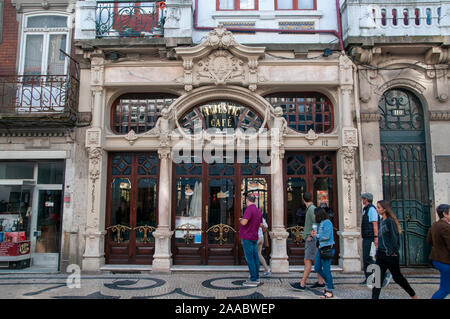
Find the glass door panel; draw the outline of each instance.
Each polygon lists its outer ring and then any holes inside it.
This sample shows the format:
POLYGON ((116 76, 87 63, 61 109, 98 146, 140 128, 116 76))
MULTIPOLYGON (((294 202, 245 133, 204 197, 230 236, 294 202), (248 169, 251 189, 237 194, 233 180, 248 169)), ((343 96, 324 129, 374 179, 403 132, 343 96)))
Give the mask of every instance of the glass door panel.
POLYGON ((39 190, 39 198, 37 222, 37 229, 40 235, 37 240, 35 252, 38 253, 54 253, 58 254, 60 250, 61 218, 61 202, 62 190, 39 190))
POLYGON ((267 221, 268 217, 268 184, 266 178, 261 178, 250 177, 242 179, 241 190, 241 215, 243 215, 246 207, 245 196, 249 193, 253 193, 256 198, 256 203, 255 201, 256 206, 260 209, 263 214, 263 216, 267 221))
POLYGON ((24 68, 23 75, 38 75, 42 74, 43 45, 44 37, 43 35, 27 35, 26 39, 25 52, 24 68))
POLYGON ((175 229, 175 243, 197 244, 201 244, 202 240, 202 183, 200 177, 179 177, 176 181, 176 200, 175 229))
POLYGON ((156 210, 157 206, 157 178, 142 178, 138 180, 137 208, 136 206, 136 242, 139 243, 146 244, 154 241, 153 235, 151 237, 151 232, 155 230, 157 226, 157 214, 156 210))
POLYGON ((129 243, 130 227, 130 211, 131 189, 131 181, 127 178, 116 178, 112 180, 111 191, 110 212, 109 231, 109 241, 118 244, 129 243))
POLYGON ((227 244, 234 244, 234 235, 236 231, 235 223, 234 204, 234 181, 231 179, 210 179, 208 187, 208 196, 209 198, 208 203, 207 222, 208 244, 216 244, 220 245, 227 244))

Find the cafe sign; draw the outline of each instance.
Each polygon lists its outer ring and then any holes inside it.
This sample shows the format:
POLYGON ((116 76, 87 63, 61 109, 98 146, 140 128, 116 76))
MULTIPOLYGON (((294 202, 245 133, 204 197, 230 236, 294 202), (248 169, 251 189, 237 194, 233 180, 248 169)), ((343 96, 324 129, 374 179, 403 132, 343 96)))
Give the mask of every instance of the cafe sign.
POLYGON ((239 121, 240 116, 245 108, 245 107, 237 105, 231 102, 214 102, 200 107, 201 112, 204 119, 206 128, 228 129, 230 128, 235 129, 238 127, 239 121))

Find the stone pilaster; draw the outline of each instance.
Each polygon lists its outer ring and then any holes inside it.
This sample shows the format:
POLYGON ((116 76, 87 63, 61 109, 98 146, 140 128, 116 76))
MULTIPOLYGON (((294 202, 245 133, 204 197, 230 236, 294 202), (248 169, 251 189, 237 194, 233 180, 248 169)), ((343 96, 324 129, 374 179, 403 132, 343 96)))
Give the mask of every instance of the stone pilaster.
POLYGON ((272 248, 270 264, 271 264, 271 271, 275 273, 285 273, 289 272, 289 265, 287 251, 287 239, 289 234, 286 230, 284 223, 284 196, 285 186, 283 183, 283 159, 284 155, 283 142, 283 135, 287 124, 282 116, 282 110, 278 107, 275 111, 275 117, 273 127, 271 131, 272 146, 271 151, 271 190, 272 194, 271 198, 272 206, 272 231, 269 233, 272 241, 272 248))

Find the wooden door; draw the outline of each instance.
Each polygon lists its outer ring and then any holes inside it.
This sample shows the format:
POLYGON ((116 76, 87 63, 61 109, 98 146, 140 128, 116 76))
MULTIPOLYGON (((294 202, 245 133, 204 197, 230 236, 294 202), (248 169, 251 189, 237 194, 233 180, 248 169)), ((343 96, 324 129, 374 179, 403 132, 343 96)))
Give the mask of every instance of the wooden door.
POLYGON ((157 206, 158 158, 156 153, 111 153, 109 157, 106 228, 107 232, 105 243, 106 264, 152 264, 154 249, 154 240, 152 233, 157 227, 157 206))
POLYGON ((303 236, 303 226, 298 225, 297 212, 300 209, 306 209, 302 199, 305 191, 310 192, 313 196, 313 203, 317 206, 324 203, 332 210, 333 214, 334 235, 336 251, 333 262, 337 263, 339 252, 339 238, 337 234, 338 228, 338 210, 336 179, 336 157, 334 152, 287 152, 285 156, 284 167, 284 176, 286 188, 285 195, 285 225, 289 233, 288 244, 288 251, 289 263, 293 265, 303 265, 304 251, 305 242, 303 236))

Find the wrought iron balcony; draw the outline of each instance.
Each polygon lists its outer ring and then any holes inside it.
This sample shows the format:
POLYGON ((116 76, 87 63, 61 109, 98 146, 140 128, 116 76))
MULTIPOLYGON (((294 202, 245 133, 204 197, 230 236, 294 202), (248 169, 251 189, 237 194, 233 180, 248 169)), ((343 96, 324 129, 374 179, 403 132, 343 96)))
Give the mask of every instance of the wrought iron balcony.
POLYGON ((164 14, 165 3, 161 1, 131 2, 114 1, 97 1, 96 12, 96 38, 115 37, 159 37, 163 36, 164 14))
POLYGON ((52 118, 64 119, 66 123, 75 121, 78 103, 79 87, 79 81, 76 77, 69 75, 16 75, 0 77, 0 112, 2 121, 9 120, 15 120, 26 117, 46 117, 51 121, 52 118))

